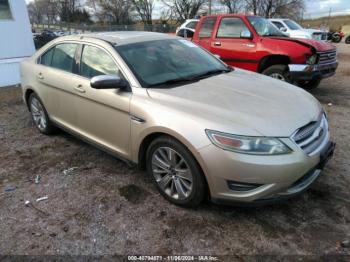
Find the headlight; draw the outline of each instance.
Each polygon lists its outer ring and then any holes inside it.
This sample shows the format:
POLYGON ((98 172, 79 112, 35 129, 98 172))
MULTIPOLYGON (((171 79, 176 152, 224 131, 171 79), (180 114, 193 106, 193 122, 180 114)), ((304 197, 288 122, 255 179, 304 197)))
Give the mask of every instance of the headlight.
POLYGON ((307 55, 306 64, 313 65, 317 62, 317 58, 318 58, 317 54, 312 54, 314 55, 308 56, 307 55))
POLYGON ((293 152, 290 148, 278 139, 277 138, 261 137, 255 137, 241 136, 229 134, 211 130, 206 130, 207 135, 213 144, 223 149, 240 153, 248 154, 261 155, 272 155, 287 154, 293 152))

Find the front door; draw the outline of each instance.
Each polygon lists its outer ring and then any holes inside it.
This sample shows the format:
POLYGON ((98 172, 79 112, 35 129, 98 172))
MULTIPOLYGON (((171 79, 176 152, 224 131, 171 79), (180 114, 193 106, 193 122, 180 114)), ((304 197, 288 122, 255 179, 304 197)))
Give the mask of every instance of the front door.
POLYGON ((99 90, 91 88, 90 83, 90 79, 95 76, 104 75, 116 75, 123 77, 112 56, 105 50, 101 47, 93 45, 84 45, 81 54, 79 69, 80 80, 76 88, 77 98, 78 127, 84 136, 113 151, 124 157, 129 157, 130 133, 130 123, 129 106, 132 93, 116 89, 99 90))
POLYGON ((242 19, 238 17, 229 17, 222 17, 216 34, 213 38, 211 49, 212 53, 220 56, 221 60, 230 65, 248 70, 257 71, 259 61, 257 53, 257 44, 252 37, 253 35, 242 19))

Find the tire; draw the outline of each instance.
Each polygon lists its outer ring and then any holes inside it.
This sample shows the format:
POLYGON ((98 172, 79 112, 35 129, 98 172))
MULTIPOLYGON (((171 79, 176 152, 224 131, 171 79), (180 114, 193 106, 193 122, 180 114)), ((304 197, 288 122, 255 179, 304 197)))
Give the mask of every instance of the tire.
POLYGON ((332 42, 337 43, 341 42, 342 38, 339 34, 334 34, 332 37, 332 42))
POLYGON ((310 90, 314 89, 318 87, 321 81, 321 79, 315 79, 317 80, 305 81, 300 81, 297 83, 299 87, 303 88, 304 89, 310 90))
POLYGON ((262 72, 262 74, 269 76, 273 78, 281 80, 281 81, 290 82, 290 75, 288 70, 288 66, 281 64, 277 64, 279 65, 273 65, 269 67, 262 72))
POLYGON ((29 97, 28 102, 29 108, 32 118, 34 124, 39 131, 44 134, 47 135, 54 134, 57 129, 52 123, 49 118, 48 114, 43 104, 38 96, 34 93, 32 93, 29 97))
POLYGON ((345 40, 346 45, 347 44, 350 44, 350 36, 348 36, 345 40))
POLYGON ((200 167, 190 151, 182 144, 173 138, 166 136, 162 136, 155 139, 150 145, 147 150, 146 157, 146 162, 147 172, 152 178, 161 195, 170 202, 179 206, 193 208, 199 206, 207 194, 205 178, 200 167))

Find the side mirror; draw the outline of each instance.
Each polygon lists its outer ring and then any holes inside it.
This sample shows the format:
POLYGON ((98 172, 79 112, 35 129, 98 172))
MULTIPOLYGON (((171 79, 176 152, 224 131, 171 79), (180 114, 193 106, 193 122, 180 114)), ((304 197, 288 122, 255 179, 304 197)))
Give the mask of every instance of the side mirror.
POLYGON ((130 88, 129 83, 125 80, 115 75, 99 75, 101 76, 96 76, 91 79, 90 82, 91 87, 95 89, 117 89, 128 90, 129 92, 130 88))
POLYGON ((251 39, 252 37, 252 35, 250 31, 246 29, 242 31, 241 30, 240 38, 242 38, 251 39))
POLYGON ((286 31, 287 33, 287 28, 285 27, 281 27, 280 30, 281 31, 285 33, 286 31))

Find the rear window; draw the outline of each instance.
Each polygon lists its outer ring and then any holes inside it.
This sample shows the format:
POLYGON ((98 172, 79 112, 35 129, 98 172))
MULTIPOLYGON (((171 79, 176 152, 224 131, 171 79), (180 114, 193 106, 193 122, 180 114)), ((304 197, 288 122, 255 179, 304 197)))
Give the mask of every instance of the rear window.
POLYGON ((214 29, 215 23, 216 22, 216 18, 214 17, 208 17, 210 18, 205 18, 201 25, 199 32, 199 37, 202 38, 206 38, 206 37, 210 38, 214 29))
POLYGON ((53 47, 52 49, 51 49, 41 56, 40 60, 40 64, 48 66, 51 66, 52 60, 54 49, 53 47))
POLYGON ((78 44, 58 44, 54 49, 53 57, 52 58, 51 67, 52 67, 63 70, 63 71, 72 72, 74 60, 75 53, 77 45, 78 44))

